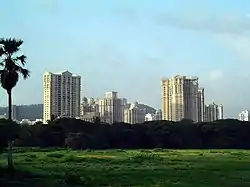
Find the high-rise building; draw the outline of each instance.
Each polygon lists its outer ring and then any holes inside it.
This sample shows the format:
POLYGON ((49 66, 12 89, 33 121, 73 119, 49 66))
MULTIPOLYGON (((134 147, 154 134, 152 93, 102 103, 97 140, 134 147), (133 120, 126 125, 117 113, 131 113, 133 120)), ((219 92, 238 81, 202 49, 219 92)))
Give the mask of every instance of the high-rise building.
MULTIPOLYGON (((143 123, 145 120, 146 111, 143 109, 139 108, 138 103, 139 102, 135 102, 133 103, 124 105, 124 121, 125 123, 134 124, 139 123, 143 123)), ((127 103, 126 101, 125 103, 127 103)))
POLYGON ((198 91, 198 97, 197 101, 198 105, 198 122, 203 122, 204 120, 204 112, 205 114, 204 108, 205 110, 204 106, 205 108, 204 103, 204 88, 199 88, 198 91))
POLYGON ((127 106, 124 110, 124 121, 125 123, 134 124, 139 123, 139 112, 140 112, 136 104, 137 103, 132 103, 129 108, 127 106))
POLYGON ((162 116, 163 120, 175 121, 179 121, 183 119, 190 119, 194 121, 198 121, 198 105, 197 101, 198 85, 198 77, 192 77, 180 76, 178 75, 173 77, 168 79, 169 78, 162 79, 162 116))
POLYGON ((224 119, 224 113, 223 106, 221 103, 217 108, 217 116, 218 120, 220 120, 224 119))
POLYGON ((162 120, 162 110, 160 109, 156 111, 155 116, 155 120, 162 120))
POLYGON ((49 120, 50 120, 52 116, 56 118, 57 117, 80 117, 80 104, 81 82, 81 77, 77 75, 75 75, 68 71, 62 71, 64 72, 56 73, 46 72, 43 76, 44 103, 43 108, 44 106, 43 113, 43 119, 45 123, 49 120))
POLYGON ((105 95, 104 99, 100 99, 99 102, 99 107, 100 117, 101 121, 106 122, 111 124, 115 122, 123 122, 124 118, 124 100, 119 98, 118 99, 117 92, 111 91, 113 92, 106 92, 105 95))
POLYGON ((216 121, 217 119, 217 105, 213 102, 214 103, 205 105, 205 113, 204 120, 205 122, 209 122, 216 121))
POLYGON ((94 99, 93 98, 89 98, 89 99, 85 97, 84 97, 81 103, 80 110, 81 111, 80 114, 80 119, 85 120, 83 121, 94 122, 97 117, 99 117, 99 108, 98 104, 96 104, 94 99))
POLYGON ((241 121, 250 121, 250 112, 247 110, 245 110, 239 113, 239 118, 237 118, 241 121))
POLYGON ((214 103, 209 104, 205 106, 205 110, 204 121, 206 122, 210 122, 218 120, 223 119, 223 105, 219 104, 221 105, 217 105, 217 104, 213 102, 214 103))

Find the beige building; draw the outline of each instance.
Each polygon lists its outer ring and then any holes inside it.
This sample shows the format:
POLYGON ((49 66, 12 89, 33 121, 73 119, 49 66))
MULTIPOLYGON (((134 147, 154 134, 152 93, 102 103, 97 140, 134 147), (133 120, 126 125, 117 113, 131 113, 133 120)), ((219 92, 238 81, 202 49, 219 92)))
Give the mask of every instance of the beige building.
POLYGON ((162 116, 163 120, 175 121, 179 121, 183 119, 190 119, 196 122, 198 121, 198 104, 197 100, 198 88, 198 77, 192 77, 180 76, 178 75, 171 78, 168 78, 162 79, 162 86, 161 84, 162 90, 162 116))
POLYGON ((125 123, 134 124, 138 123, 138 116, 139 110, 135 103, 132 103, 129 108, 125 108, 124 111, 124 121, 125 123))
POLYGON ((130 106, 131 107, 126 107, 124 110, 124 122, 127 123, 131 124, 142 123, 145 121, 145 116, 146 112, 143 110, 137 107, 138 103, 136 101, 135 103, 131 103, 130 106))
POLYGON ((112 124, 112 123, 117 122, 123 122, 124 120, 124 100, 119 98, 118 99, 117 92, 106 92, 105 95, 104 99, 99 99, 98 103, 100 116, 101 121, 112 124))
POLYGON ((198 107, 198 122, 203 122, 204 120, 205 111, 204 98, 204 88, 199 88, 198 91, 198 101, 197 99, 198 107))
POLYGON ((81 77, 77 75, 74 75, 68 71, 64 71, 59 73, 54 73, 48 72, 44 73, 43 78, 44 101, 43 118, 44 123, 46 123, 48 119, 49 120, 50 120, 52 115, 55 117, 79 117, 80 115, 80 104, 81 82, 81 77))

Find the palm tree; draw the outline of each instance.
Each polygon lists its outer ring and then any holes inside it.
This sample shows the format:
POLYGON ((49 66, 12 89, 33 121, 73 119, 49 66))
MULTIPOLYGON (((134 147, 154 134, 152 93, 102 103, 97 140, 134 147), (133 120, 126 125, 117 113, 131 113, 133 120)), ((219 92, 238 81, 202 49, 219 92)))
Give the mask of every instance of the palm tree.
MULTIPOLYGON (((0 82, 2 87, 7 91, 8 97, 8 120, 11 125, 12 119, 12 90, 16 85, 18 81, 19 77, 19 75, 23 76, 24 79, 28 78, 30 73, 28 69, 22 68, 25 66, 26 62, 26 56, 24 55, 20 55, 16 54, 20 51, 20 48, 24 41, 13 38, 6 39, 2 38, 0 40, 0 65, 2 68, 0 71, 0 78, 1 78, 0 82)), ((13 161, 12 156, 12 140, 8 140, 8 165, 9 169, 14 169, 13 161)))

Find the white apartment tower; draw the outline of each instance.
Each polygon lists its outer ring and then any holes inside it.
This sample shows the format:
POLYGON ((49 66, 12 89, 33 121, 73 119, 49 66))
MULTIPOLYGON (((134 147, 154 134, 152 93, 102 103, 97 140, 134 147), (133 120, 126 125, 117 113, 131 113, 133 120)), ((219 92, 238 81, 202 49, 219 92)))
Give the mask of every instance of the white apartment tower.
POLYGON ((205 105, 205 116, 204 121, 207 122, 212 122, 217 120, 217 105, 214 103, 210 104, 205 105))
POLYGON ((64 72, 56 73, 46 72, 43 76, 44 103, 43 118, 44 123, 51 119, 52 115, 55 117, 79 117, 80 115, 80 105, 81 81, 81 77, 77 75, 74 75, 68 71, 62 71, 64 72))
POLYGON ((119 98, 118 99, 117 92, 111 91, 113 92, 106 92, 105 95, 104 99, 100 99, 99 102, 99 110, 101 121, 112 124, 112 123, 117 122, 123 122, 124 118, 124 100, 119 98))
POLYGON ((217 108, 217 116, 218 120, 220 120, 224 119, 224 113, 223 106, 221 103, 217 108))
POLYGON ((125 106, 124 109, 124 122, 127 123, 131 124, 142 123, 145 121, 145 117, 146 113, 145 110, 139 108, 138 106, 138 102, 133 102, 135 103, 131 103, 129 107, 129 105, 123 105, 125 106))
POLYGON ((223 105, 219 104, 221 105, 217 105, 217 104, 213 102, 212 104, 209 104, 205 106, 205 110, 204 121, 206 122, 210 122, 223 119, 223 105))
POLYGON ((198 86, 198 77, 192 77, 180 76, 178 75, 171 78, 168 78, 162 79, 162 86, 161 84, 162 90, 162 119, 164 120, 175 121, 179 121, 183 119, 190 119, 196 122, 198 121, 198 104, 197 100, 198 86))
POLYGON ((198 107, 198 122, 203 122, 204 120, 204 115, 205 111, 203 110, 205 110, 204 106, 205 108, 204 103, 204 88, 199 88, 198 91, 198 101, 197 99, 198 107))
POLYGON ((124 111, 124 121, 125 123, 134 124, 139 123, 139 118, 138 120, 139 115, 139 111, 140 112, 137 106, 136 107, 136 103, 132 103, 129 108, 125 108, 124 111))
POLYGON ((237 118, 241 121, 250 121, 250 112, 247 110, 245 110, 239 113, 239 118, 237 118))

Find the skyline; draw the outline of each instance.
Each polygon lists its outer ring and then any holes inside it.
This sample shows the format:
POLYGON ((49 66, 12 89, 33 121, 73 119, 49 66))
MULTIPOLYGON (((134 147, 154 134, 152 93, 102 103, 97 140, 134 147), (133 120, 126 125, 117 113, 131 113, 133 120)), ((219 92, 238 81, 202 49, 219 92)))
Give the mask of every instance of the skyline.
MULTIPOLYGON (((132 101, 136 100, 141 103, 147 104, 156 108, 161 108, 161 91, 160 82, 163 77, 170 77, 177 74, 191 76, 198 76, 200 85, 205 88, 205 103, 215 102, 223 104, 225 111, 225 117, 236 117, 239 112, 249 108, 250 100, 245 99, 250 93, 250 89, 244 84, 250 77, 248 70, 250 58, 249 15, 249 8, 250 2, 246 1, 237 2, 233 1, 181 1, 139 1, 89 1, 89 2, 77 0, 73 3, 65 0, 21 1, 10 0, 2 2, 5 8, 0 19, 1 37, 16 37, 24 40, 22 51, 28 57, 27 66, 31 71, 31 77, 25 81, 21 79, 13 93, 13 104, 31 104, 42 103, 43 99, 42 75, 46 71, 58 72, 66 69, 82 77, 82 96, 93 97, 102 97, 104 92, 113 90, 118 92, 121 97, 125 97, 132 101)), ((0 93, 0 105, 7 105, 5 93, 1 88, 0 93)))

